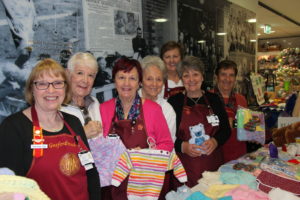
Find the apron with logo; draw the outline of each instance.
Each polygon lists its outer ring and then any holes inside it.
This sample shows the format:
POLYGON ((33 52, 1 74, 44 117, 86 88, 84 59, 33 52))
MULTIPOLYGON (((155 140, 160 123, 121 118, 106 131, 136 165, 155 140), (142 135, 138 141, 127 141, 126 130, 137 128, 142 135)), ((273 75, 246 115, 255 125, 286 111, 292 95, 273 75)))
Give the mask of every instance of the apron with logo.
MULTIPOLYGON (((89 195, 87 185, 87 180, 86 171, 83 166, 82 166, 77 154, 83 150, 89 150, 79 136, 77 136, 68 124, 64 120, 64 124, 71 133, 71 135, 66 133, 57 135, 47 136, 43 136, 44 142, 49 147, 43 150, 43 155, 39 157, 33 157, 31 165, 26 177, 34 179, 39 185, 42 191, 44 191, 51 199, 60 200, 72 199, 81 200, 85 200, 89 199, 89 195)), ((38 120, 36 116, 32 115, 33 125, 38 120)))

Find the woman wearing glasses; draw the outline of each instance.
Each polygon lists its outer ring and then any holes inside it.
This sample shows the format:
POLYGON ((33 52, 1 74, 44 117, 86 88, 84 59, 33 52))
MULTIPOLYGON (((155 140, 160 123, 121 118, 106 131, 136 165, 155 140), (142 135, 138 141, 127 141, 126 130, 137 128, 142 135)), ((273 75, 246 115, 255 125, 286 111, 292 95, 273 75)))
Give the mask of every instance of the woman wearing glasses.
POLYGON ((83 159, 88 158, 89 152, 87 141, 83 128, 79 120, 73 116, 59 111, 61 104, 67 102, 70 98, 70 88, 67 82, 65 70, 55 61, 51 59, 44 59, 37 64, 33 69, 26 83, 25 94, 25 98, 31 107, 7 117, 2 123, 0 127, 0 167, 8 167, 18 175, 34 179, 39 185, 42 190, 52 199, 60 200, 71 199, 100 199, 100 195, 98 174, 91 159, 83 159))
POLYGON ((94 97, 90 95, 95 78, 98 71, 98 65, 96 60, 92 54, 88 53, 78 52, 72 56, 68 62, 67 69, 71 86, 71 90, 72 96, 71 102, 67 105, 62 106, 61 110, 70 114, 72 114, 79 118, 84 128, 86 135, 88 139, 96 137, 102 134, 102 128, 101 119, 98 100, 94 97))

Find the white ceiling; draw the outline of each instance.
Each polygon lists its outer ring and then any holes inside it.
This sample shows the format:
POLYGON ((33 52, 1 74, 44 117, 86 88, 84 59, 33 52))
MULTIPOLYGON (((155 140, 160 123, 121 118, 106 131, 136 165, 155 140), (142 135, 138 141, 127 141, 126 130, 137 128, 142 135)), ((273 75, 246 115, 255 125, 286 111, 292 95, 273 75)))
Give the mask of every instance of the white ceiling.
MULTIPOLYGON (((279 38, 283 37, 300 36, 300 26, 293 23, 283 17, 278 15, 259 5, 258 4, 258 9, 256 13, 257 15, 257 32, 262 34, 257 38, 262 39, 279 38), (269 24, 275 32, 270 34, 264 34, 260 26, 265 24, 269 24)), ((257 0, 260 2, 297 22, 300 23, 300 0, 257 0)))

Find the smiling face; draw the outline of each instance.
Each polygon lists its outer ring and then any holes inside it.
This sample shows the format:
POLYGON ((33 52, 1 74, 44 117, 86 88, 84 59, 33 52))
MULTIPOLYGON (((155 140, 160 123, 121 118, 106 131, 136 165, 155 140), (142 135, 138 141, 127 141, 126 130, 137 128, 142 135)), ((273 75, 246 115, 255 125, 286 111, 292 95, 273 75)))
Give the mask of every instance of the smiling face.
POLYGON ((164 83, 163 80, 163 74, 161 70, 156 66, 153 65, 148 67, 143 71, 143 85, 142 89, 144 97, 149 99, 156 100, 158 95, 161 91, 164 83))
POLYGON ((127 72, 126 72, 123 70, 117 72, 115 76, 115 86, 116 88, 120 99, 124 101, 129 101, 133 99, 134 98, 139 87, 139 78, 137 69, 134 66, 131 71, 127 72))
POLYGON ((76 64, 73 71, 69 71, 70 75, 71 87, 73 98, 83 98, 88 95, 89 95, 92 89, 93 84, 97 73, 97 70, 94 68, 86 66, 82 64, 76 64))
POLYGON ((226 93, 230 93, 233 89, 235 84, 236 78, 235 72, 233 68, 230 68, 226 69, 220 69, 218 74, 217 77, 217 85, 221 93, 223 92, 226 93))
POLYGON ((203 76, 200 71, 194 70, 195 69, 191 69, 183 72, 182 77, 183 84, 187 92, 187 95, 191 97, 198 97, 199 94, 201 94, 201 87, 203 80, 203 76))
POLYGON ((169 50, 165 52, 163 56, 163 60, 165 64, 168 71, 176 71, 176 65, 181 61, 181 57, 180 52, 178 48, 174 48, 174 49, 169 50))
MULTIPOLYGON (((44 112, 57 111, 61 105, 64 100, 65 96, 65 92, 66 88, 56 89, 50 84, 48 88, 44 90, 37 89, 37 88, 34 84, 33 87, 33 95, 36 109, 44 111, 44 112)), ((65 81, 62 76, 54 76, 52 73, 48 74, 44 73, 35 80, 34 81, 34 82, 38 82, 51 83, 59 81, 65 81)))

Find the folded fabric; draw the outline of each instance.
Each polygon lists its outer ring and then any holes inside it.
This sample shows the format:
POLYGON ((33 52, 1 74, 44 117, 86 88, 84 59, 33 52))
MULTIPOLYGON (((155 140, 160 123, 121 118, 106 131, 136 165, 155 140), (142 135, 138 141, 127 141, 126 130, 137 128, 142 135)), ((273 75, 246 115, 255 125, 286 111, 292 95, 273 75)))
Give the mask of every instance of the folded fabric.
POLYGON ((0 175, 15 175, 15 173, 11 170, 8 168, 0 168, 0 175))
POLYGON ((239 187, 239 185, 223 184, 221 185, 214 185, 210 186, 208 190, 205 192, 203 193, 208 197, 209 197, 213 199, 224 197, 226 193, 238 187, 239 187))
POLYGON ((204 195, 203 193, 199 192, 195 192, 192 194, 187 198, 185 199, 188 200, 212 200, 212 199, 204 195))
POLYGON ((221 179, 224 184, 234 184, 247 185, 251 188, 254 189, 258 188, 257 187, 256 177, 250 174, 243 171, 236 171, 231 173, 229 172, 221 173, 221 179))
POLYGON ((262 173, 257 177, 258 187, 261 191, 268 193, 270 191, 274 188, 279 188, 287 191, 292 193, 296 195, 300 195, 300 181, 291 179, 286 177, 280 176, 276 174, 272 173, 268 171, 262 171, 262 173))
POLYGON ((187 185, 182 185, 184 186, 179 187, 176 192, 172 190, 173 191, 168 192, 165 198, 167 199, 165 200, 186 200, 192 193, 192 192, 189 187, 185 186, 187 185))
POLYGON ((191 187, 192 192, 201 191, 199 192, 204 192, 212 185, 218 185, 222 184, 222 181, 220 179, 220 172, 212 172, 206 171, 202 173, 202 178, 198 180, 198 184, 192 188, 191 187))
POLYGON ((237 200, 269 200, 268 196, 267 194, 260 191, 257 191, 248 187, 247 185, 240 185, 240 186, 230 191, 225 194, 227 196, 232 196, 232 199, 237 200))
POLYGON ((287 191, 283 190, 279 188, 275 188, 271 190, 268 194, 269 199, 272 200, 300 200, 300 197, 298 197, 291 193, 287 191))
POLYGON ((50 199, 45 193, 41 191, 37 183, 33 180, 25 177, 10 175, 0 175, 0 194, 3 193, 19 193, 23 194, 31 200, 50 200, 50 199))

